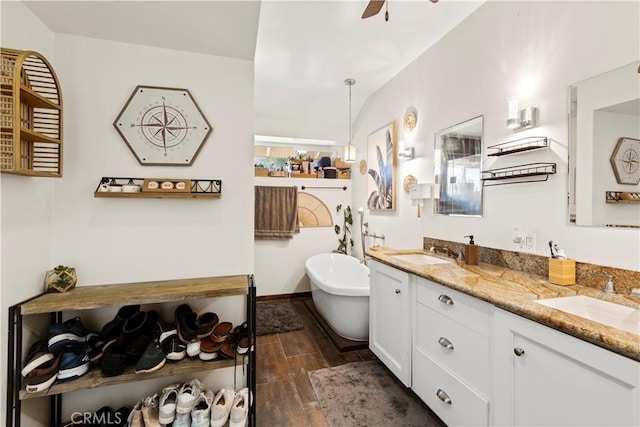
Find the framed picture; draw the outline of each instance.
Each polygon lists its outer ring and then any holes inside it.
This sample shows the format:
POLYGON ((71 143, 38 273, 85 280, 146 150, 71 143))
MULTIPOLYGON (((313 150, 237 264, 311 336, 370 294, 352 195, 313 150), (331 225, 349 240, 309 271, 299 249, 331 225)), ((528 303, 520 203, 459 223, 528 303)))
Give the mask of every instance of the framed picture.
POLYGON ((395 210, 396 186, 397 138, 396 137, 396 122, 392 123, 373 133, 368 138, 368 143, 367 162, 369 167, 367 184, 368 198, 367 204, 370 210, 395 210))

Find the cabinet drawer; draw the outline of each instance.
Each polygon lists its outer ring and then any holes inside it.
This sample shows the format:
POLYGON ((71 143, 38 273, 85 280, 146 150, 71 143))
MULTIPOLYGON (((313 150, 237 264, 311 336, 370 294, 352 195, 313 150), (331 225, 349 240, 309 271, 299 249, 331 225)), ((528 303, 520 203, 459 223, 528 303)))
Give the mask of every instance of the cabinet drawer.
POLYGON ((421 351, 415 351, 414 356, 414 371, 413 390, 448 426, 487 426, 489 417, 489 403, 485 398, 467 386, 448 371, 421 351))
POLYGON ((470 296, 420 277, 417 277, 416 300, 428 307, 458 322, 468 326, 485 337, 489 337, 489 320, 490 304, 470 296))
POLYGON ((420 303, 416 303, 415 307, 416 311, 415 338, 414 348, 427 354, 433 359, 447 368, 462 380, 482 393, 489 395, 489 342, 487 338, 465 326, 444 316, 420 303))

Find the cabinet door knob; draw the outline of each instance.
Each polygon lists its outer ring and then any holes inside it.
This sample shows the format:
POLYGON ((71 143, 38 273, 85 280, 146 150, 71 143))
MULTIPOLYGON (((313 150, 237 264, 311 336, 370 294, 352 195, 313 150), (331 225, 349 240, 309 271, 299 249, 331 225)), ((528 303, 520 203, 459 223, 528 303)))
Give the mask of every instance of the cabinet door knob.
POLYGON ((450 405, 452 404, 452 402, 450 398, 446 392, 441 389, 438 389, 436 393, 436 396, 443 402, 450 405))
POLYGON ((399 289, 395 289, 395 293, 398 294, 402 293, 401 292, 401 290, 399 289))
POLYGON ((454 304, 452 299, 448 296, 444 294, 443 294, 438 297, 438 300, 443 303, 448 305, 452 305, 454 304))
POLYGON ((517 347, 513 350, 515 354, 515 355, 519 357, 525 354, 525 350, 521 348, 517 347))
POLYGON ((441 337, 440 339, 439 337, 438 343, 443 347, 450 350, 453 350, 454 348, 453 344, 446 338, 445 337, 441 337))

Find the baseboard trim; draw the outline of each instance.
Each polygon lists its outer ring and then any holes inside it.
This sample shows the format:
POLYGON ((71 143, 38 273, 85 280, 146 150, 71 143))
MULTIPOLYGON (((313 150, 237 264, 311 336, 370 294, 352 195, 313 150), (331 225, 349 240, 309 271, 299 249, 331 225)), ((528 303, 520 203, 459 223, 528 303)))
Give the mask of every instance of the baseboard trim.
POLYGON ((306 292, 303 292, 287 294, 281 294, 269 295, 257 296, 256 299, 257 302, 265 301, 280 300, 288 299, 307 298, 311 298, 311 292, 310 291, 306 292))

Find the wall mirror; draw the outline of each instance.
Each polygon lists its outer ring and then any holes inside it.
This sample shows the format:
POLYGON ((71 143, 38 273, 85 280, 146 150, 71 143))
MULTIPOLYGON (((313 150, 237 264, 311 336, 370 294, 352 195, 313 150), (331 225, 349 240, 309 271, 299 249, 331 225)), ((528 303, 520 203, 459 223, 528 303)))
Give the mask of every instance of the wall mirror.
POLYGON ((569 90, 569 221, 577 225, 640 228, 640 77, 640 60, 572 85, 569 90))
POLYGON ((435 209, 435 214, 449 215, 482 216, 482 198, 483 188, 481 179, 481 171, 483 136, 483 116, 477 117, 442 130, 436 134, 435 143, 434 160, 435 182, 434 198, 436 198, 435 209))

